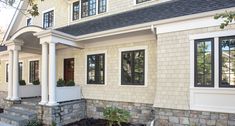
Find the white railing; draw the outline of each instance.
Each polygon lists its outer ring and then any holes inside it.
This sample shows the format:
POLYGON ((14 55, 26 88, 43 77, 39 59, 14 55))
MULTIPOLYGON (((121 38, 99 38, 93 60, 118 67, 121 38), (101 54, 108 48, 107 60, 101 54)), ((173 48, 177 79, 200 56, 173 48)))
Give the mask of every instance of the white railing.
POLYGON ((32 97, 41 96, 41 85, 27 85, 23 86, 19 86, 19 97, 24 98, 28 97, 32 97))
POLYGON ((65 87, 56 87, 56 98, 57 102, 61 102, 75 100, 81 99, 81 90, 80 86, 67 86, 65 87))

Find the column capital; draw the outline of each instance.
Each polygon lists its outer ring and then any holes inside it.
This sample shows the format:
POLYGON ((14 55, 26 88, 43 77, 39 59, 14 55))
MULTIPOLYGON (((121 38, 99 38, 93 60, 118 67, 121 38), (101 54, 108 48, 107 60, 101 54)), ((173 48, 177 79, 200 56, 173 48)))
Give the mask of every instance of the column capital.
POLYGON ((21 50, 21 46, 25 43, 21 40, 15 39, 16 40, 8 41, 4 44, 8 47, 7 48, 8 51, 13 50, 21 50))

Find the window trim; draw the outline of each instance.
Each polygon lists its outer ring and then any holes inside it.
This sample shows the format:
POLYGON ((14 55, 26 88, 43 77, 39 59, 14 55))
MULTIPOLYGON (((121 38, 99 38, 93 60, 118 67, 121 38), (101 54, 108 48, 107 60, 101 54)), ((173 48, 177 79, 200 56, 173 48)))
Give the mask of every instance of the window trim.
POLYGON ((119 86, 124 87, 122 86, 126 87, 124 86, 131 87, 147 87, 148 85, 148 53, 149 55, 148 50, 148 46, 146 45, 141 46, 130 47, 124 48, 119 48, 119 63, 118 68, 119 72, 118 76, 119 74, 119 79, 118 77, 119 81, 118 82, 119 86), (127 51, 134 51, 136 50, 143 50, 145 51, 144 55, 145 59, 144 64, 145 65, 144 68, 145 68, 144 71, 145 75, 144 73, 144 84, 142 85, 122 85, 121 77, 122 71, 121 69, 122 65, 122 52, 127 51))
POLYGON ((219 50, 218 48, 219 52, 219 69, 218 67, 219 71, 219 88, 235 88, 235 84, 234 86, 225 86, 221 84, 222 78, 222 67, 221 66, 222 60, 221 55, 222 57, 222 51, 220 47, 220 43, 222 39, 227 38, 233 38, 231 37, 235 38, 235 33, 234 36, 229 36, 219 37, 218 40, 218 46, 219 50))
POLYGON ((40 82, 41 68, 40 70, 41 65, 40 62, 41 64, 40 59, 36 58, 37 59, 32 59, 28 60, 28 84, 33 84, 31 83, 30 82, 30 62, 33 61, 38 61, 39 63, 39 78, 38 76, 40 82))
POLYGON ((107 76, 107 60, 108 62, 107 50, 98 50, 96 51, 86 52, 85 55, 85 85, 90 86, 106 86, 108 81, 106 80, 108 79, 107 76), (87 81, 87 72, 88 64, 87 59, 88 61, 87 56, 90 55, 96 55, 97 54, 104 54, 105 56, 104 55, 105 59, 104 64, 105 64, 104 69, 105 67, 104 74, 104 84, 89 84, 87 81))
POLYGON ((215 63, 214 58, 214 38, 208 38, 206 39, 198 39, 194 40, 194 65, 195 63, 194 68, 194 87, 206 87, 210 88, 215 86, 214 82, 215 76, 214 77, 215 72, 214 67, 215 69, 214 65, 214 61, 215 63), (211 63, 212 61, 211 65, 212 75, 211 74, 212 84, 210 86, 202 85, 201 86, 196 84, 197 80, 196 81, 197 77, 197 68, 196 64, 197 60, 197 43, 203 40, 206 41, 208 40, 211 41, 211 47, 212 45, 211 52, 211 63))
POLYGON ((49 29, 55 27, 55 18, 56 14, 55 11, 55 7, 42 11, 42 23, 41 24, 42 28, 47 29, 49 29), (51 12, 49 11, 53 11, 54 15, 53 13, 54 17, 53 15, 53 25, 54 26, 45 28, 43 27, 44 25, 44 13, 51 12))

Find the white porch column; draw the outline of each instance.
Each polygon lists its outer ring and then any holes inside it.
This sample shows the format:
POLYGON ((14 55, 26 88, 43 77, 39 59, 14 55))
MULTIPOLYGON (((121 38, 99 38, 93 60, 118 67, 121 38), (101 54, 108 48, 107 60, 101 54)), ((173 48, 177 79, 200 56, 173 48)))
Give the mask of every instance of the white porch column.
POLYGON ((42 88, 41 86, 41 102, 38 104, 45 105, 48 103, 48 43, 44 42, 42 44, 42 63, 41 82, 42 82, 41 84, 42 88))
POLYGON ((52 42, 50 42, 49 45, 49 101, 47 105, 50 106, 58 105, 57 101, 56 100, 56 43, 52 42))
POLYGON ((9 50, 9 54, 8 69, 8 95, 6 99, 11 100, 13 94, 12 93, 13 88, 12 90, 13 87, 13 51, 11 50, 9 50))
POLYGON ((13 57, 13 72, 14 70, 13 75, 13 93, 12 100, 20 100, 19 95, 19 51, 18 49, 14 49, 13 52, 14 56, 13 57))

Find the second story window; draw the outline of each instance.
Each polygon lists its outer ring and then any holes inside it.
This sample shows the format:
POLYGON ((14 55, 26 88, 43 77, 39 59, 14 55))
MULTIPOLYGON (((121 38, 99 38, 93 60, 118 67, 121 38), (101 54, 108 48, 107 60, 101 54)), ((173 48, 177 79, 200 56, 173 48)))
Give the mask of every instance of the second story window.
POLYGON ((107 0, 98 0, 98 13, 102 13, 106 12, 107 8, 107 0))
POLYGON ((146 2, 151 0, 136 0, 136 4, 137 4, 141 3, 146 2))
POLYGON ((80 7, 80 1, 76 1, 78 2, 74 2, 73 5, 73 20, 75 20, 79 19, 80 7))
POLYGON ((28 18, 26 22, 27 24, 25 25, 29 26, 32 25, 32 18, 28 18))
POLYGON ((53 27, 54 23, 53 24, 54 20, 54 10, 50 10, 52 11, 46 12, 43 14, 43 28, 46 28, 53 27))
POLYGON ((82 8, 82 14, 81 12, 82 16, 82 17, 86 17, 91 16, 96 14, 96 0, 82 0, 82 4, 81 4, 82 6, 81 10, 82 8))

